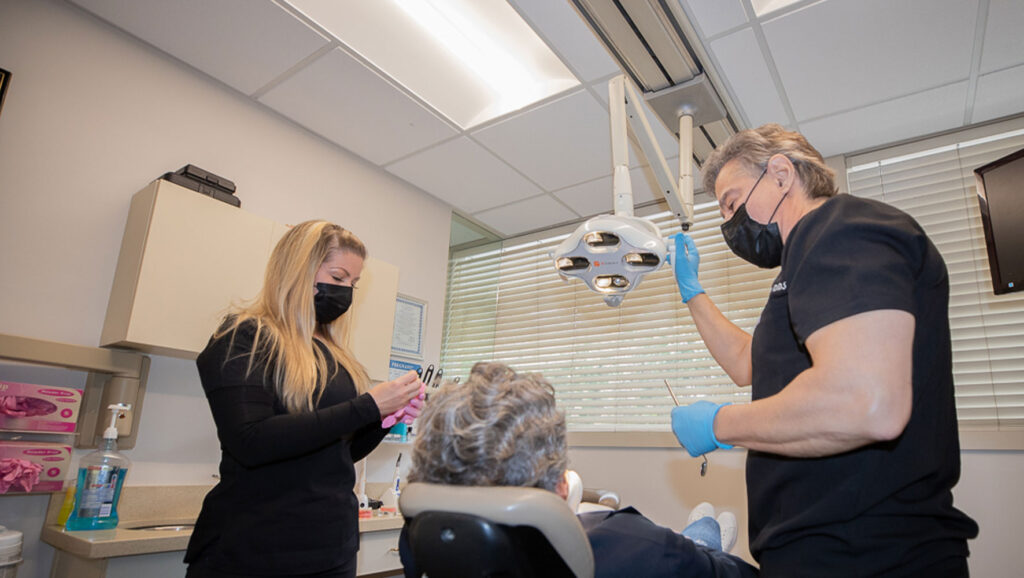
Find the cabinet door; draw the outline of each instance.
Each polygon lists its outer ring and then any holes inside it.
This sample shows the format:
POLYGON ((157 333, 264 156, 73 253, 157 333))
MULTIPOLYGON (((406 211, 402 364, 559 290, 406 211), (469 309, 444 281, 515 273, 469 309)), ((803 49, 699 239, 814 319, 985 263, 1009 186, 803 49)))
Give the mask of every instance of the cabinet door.
POLYGON ((360 533, 360 547, 357 557, 357 575, 362 576, 368 574, 400 570, 402 566, 398 549, 399 529, 385 531, 365 532, 360 533))
POLYGON ((166 181, 157 180, 133 198, 101 341, 105 345, 134 348, 158 354, 195 358, 231 306, 254 298, 262 286, 263 271, 272 248, 284 230, 274 222, 166 181))
POLYGON ((371 379, 377 381, 386 381, 388 376, 399 275, 399 271, 397 267, 388 263, 368 257, 354 293, 353 305, 348 315, 352 315, 349 345, 357 360, 364 365, 371 379))
MULTIPOLYGON (((194 359, 204 347, 212 333, 231 307, 253 299, 261 289, 265 268, 271 251, 287 227, 174 184, 158 179, 133 197, 101 340, 102 345, 132 348, 158 354, 194 359)), ((375 381, 387 379, 398 279, 398 267, 370 257, 365 264, 352 307, 350 347, 375 381)))

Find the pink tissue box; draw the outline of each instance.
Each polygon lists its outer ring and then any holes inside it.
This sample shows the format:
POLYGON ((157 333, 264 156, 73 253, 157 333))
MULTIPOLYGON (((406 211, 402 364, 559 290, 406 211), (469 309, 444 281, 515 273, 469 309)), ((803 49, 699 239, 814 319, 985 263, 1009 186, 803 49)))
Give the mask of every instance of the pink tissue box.
POLYGON ((83 392, 78 389, 0 381, 0 430, 31 432, 59 432, 70 433, 75 431, 83 392))
MULTIPOLYGON (((0 472, 6 472, 12 468, 6 467, 22 459, 43 466, 38 475, 38 480, 31 488, 30 492, 57 492, 63 489, 65 480, 71 461, 72 447, 65 445, 52 443, 0 441, 0 472)), ((17 481, 7 485, 6 494, 25 493, 24 489, 17 481)))

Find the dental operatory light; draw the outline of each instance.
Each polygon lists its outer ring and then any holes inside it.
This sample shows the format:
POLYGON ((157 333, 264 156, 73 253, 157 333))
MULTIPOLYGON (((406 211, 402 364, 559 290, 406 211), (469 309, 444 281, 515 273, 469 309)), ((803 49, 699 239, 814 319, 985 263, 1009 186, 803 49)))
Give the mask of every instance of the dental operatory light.
POLYGON ((603 296, 605 303, 613 307, 619 306, 625 295, 638 285, 645 275, 659 269, 665 262, 668 249, 659 229, 649 220, 634 216, 628 161, 628 137, 630 128, 639 142, 641 151, 652 169, 661 190, 684 230, 688 229, 693 217, 692 136, 692 116, 683 111, 679 115, 680 152, 679 181, 677 186, 642 109, 642 100, 624 75, 609 81, 611 134, 612 140, 614 214, 594 217, 582 224, 551 253, 557 273, 564 279, 576 278, 581 280, 593 291, 603 296))
POLYGON ((581 279, 594 291, 604 296, 605 302, 611 306, 618 306, 625 295, 637 285, 645 274, 657 270, 664 262, 667 249, 656 226, 648 220, 627 215, 603 215, 587 220, 554 251, 555 266, 562 278, 575 277, 581 279))

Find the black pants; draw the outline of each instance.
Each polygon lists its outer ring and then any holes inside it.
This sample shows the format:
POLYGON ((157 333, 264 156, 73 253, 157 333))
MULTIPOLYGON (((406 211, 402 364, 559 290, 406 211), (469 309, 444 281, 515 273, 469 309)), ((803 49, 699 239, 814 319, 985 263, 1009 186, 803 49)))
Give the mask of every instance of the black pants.
MULTIPOLYGON (((357 568, 357 559, 354 555, 351 560, 341 566, 325 571, 311 574, 279 575, 274 578, 355 578, 357 568)), ((243 574, 228 573, 208 568, 208 560, 200 559, 188 566, 186 578, 256 578, 251 576, 243 574)))

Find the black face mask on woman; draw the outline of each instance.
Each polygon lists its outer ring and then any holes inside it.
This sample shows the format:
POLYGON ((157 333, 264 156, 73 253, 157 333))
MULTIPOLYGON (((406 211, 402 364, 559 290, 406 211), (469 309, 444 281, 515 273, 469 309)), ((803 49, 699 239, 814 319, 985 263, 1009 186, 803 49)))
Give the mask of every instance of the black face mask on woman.
POLYGON ((315 283, 317 292, 314 296, 314 308, 317 322, 321 324, 329 324, 346 312, 350 308, 353 297, 353 287, 326 283, 315 283))
POLYGON ((766 167, 754 184, 743 203, 730 219, 721 226, 723 236, 729 248, 739 257, 761 268, 773 268, 780 265, 783 247, 782 239, 778 224, 771 222, 788 192, 784 194, 770 217, 767 225, 759 223, 751 218, 745 208, 750 196, 766 173, 766 167))

